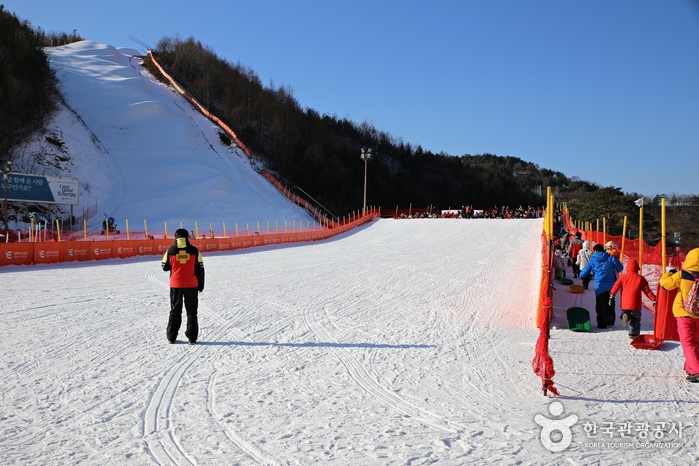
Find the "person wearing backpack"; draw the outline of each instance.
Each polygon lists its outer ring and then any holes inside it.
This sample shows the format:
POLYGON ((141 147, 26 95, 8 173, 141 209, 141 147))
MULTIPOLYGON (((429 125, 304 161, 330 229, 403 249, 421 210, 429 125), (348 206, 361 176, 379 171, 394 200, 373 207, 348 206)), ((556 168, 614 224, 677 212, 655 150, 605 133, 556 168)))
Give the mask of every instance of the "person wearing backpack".
POLYGON ((699 383, 699 315, 691 314, 685 307, 685 303, 695 282, 695 278, 699 278, 699 247, 688 252, 681 270, 677 271, 671 270, 664 273, 659 283, 666 290, 680 289, 674 300, 672 310, 676 320, 680 341, 685 359, 684 369, 687 375, 686 379, 690 382, 699 383))
POLYGON ((650 288, 647 280, 639 273, 640 269, 637 259, 629 259, 626 264, 624 273, 617 280, 610 291, 610 302, 617 292, 621 291, 620 307, 622 312, 621 317, 621 322, 622 328, 629 324, 629 338, 634 338, 640 334, 640 329, 642 309, 642 292, 655 304, 656 297, 650 288))

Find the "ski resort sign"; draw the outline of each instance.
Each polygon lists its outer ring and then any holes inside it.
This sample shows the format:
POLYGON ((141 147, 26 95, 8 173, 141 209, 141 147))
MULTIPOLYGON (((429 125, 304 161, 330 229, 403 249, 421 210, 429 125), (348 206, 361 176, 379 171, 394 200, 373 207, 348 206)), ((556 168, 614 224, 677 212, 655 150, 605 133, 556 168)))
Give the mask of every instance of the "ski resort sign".
POLYGON ((79 180, 75 178, 62 178, 46 176, 15 173, 9 173, 7 178, 6 193, 6 197, 8 201, 32 201, 42 203, 47 203, 79 205, 79 180))

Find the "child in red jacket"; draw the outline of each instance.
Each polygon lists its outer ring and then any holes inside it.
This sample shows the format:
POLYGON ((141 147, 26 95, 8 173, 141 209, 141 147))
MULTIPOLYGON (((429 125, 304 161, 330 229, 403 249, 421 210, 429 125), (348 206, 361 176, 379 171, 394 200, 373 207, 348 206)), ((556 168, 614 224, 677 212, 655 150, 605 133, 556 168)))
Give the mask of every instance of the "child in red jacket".
POLYGON ((621 290, 621 303, 620 307, 622 311, 621 319, 622 327, 626 327, 626 323, 630 323, 629 334, 630 339, 640 335, 640 329, 642 302, 642 297, 641 293, 645 293, 655 306, 656 297, 650 288, 646 279, 638 273, 640 269, 637 260, 633 259, 629 259, 626 265, 625 273, 620 276, 615 283, 610 291, 610 301, 612 301, 614 295, 621 290))

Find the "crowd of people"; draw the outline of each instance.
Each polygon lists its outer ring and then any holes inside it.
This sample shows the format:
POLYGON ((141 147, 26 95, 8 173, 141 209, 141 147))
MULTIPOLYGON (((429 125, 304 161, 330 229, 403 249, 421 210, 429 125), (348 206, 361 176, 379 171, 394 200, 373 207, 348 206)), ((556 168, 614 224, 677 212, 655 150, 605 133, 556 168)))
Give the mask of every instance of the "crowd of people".
MULTIPOLYGON (((594 278, 595 303, 596 320, 598 329, 614 328, 616 316, 616 295, 620 293, 620 319, 622 328, 628 327, 628 337, 633 339, 640 335, 642 312, 642 296, 645 295, 656 307, 656 297, 642 273, 638 261, 628 257, 623 266, 618 245, 613 240, 603 244, 595 244, 590 250, 590 242, 583 240, 581 231, 572 236, 562 225, 558 225, 554 237, 554 253, 553 262, 555 279, 563 280, 568 265, 572 267, 574 277, 582 280, 583 287, 587 290, 591 279, 594 278)), ((664 272, 660 280, 660 286, 667 291, 678 290, 672 306, 672 311, 677 323, 677 328, 685 362, 684 367, 687 381, 699 384, 699 248, 690 251, 687 255, 681 270, 670 269, 664 272), (695 292, 691 286, 697 281, 696 298, 693 303, 691 299, 695 292)))
POLYGON ((438 210, 432 209, 427 209, 423 211, 395 214, 394 218, 406 219, 419 218, 463 218, 470 219, 477 218, 500 219, 527 218, 543 218, 544 207, 533 207, 528 205, 526 209, 521 205, 514 210, 509 206, 496 206, 492 209, 474 209, 473 206, 463 206, 459 209, 438 210))

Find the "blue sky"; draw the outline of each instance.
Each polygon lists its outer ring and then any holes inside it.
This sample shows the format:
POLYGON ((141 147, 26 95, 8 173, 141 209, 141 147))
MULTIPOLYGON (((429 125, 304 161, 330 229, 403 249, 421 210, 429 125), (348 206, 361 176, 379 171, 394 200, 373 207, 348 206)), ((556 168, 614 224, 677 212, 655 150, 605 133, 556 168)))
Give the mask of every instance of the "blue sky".
POLYGON ((325 1, 237 0, 163 1, 3 0, 6 9, 46 31, 76 31, 86 39, 119 47, 140 48, 130 37, 152 45, 165 36, 194 37, 231 62, 239 62, 254 70, 265 85, 290 86, 300 105, 360 122, 366 120, 378 129, 430 151, 456 155, 489 153, 512 156, 591 182, 649 196, 657 194, 699 194, 699 0, 598 0, 576 1, 544 0, 444 0, 440 1, 380 0, 325 1))

